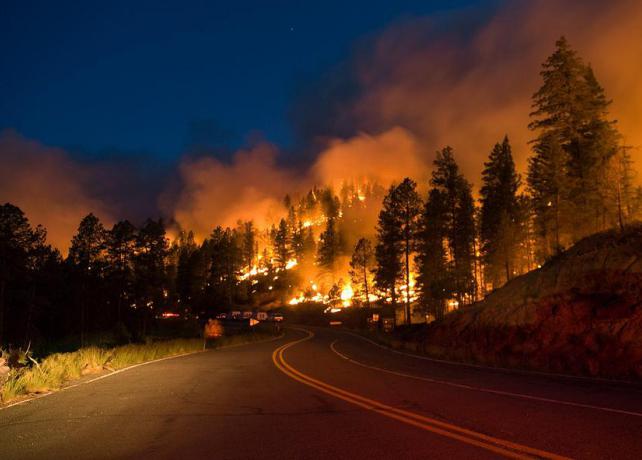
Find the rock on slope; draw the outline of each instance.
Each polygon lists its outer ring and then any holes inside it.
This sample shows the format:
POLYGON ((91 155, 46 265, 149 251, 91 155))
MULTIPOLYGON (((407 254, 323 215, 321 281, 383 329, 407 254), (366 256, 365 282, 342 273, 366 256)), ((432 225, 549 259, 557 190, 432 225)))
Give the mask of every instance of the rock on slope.
POLYGON ((539 269, 517 278, 487 296, 485 300, 447 316, 445 319, 429 326, 424 337, 423 348, 429 353, 453 359, 477 362, 496 366, 519 367, 550 372, 570 373, 621 379, 642 379, 642 224, 635 224, 623 232, 610 231, 587 237, 539 269))

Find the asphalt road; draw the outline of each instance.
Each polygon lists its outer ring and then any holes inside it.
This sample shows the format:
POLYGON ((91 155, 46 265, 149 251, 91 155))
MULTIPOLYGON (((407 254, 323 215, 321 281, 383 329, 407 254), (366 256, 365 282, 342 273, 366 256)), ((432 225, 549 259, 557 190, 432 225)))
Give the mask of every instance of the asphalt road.
POLYGON ((0 459, 199 458, 228 459, 272 458, 276 459, 395 458, 586 458, 642 458, 642 387, 509 373, 434 362, 392 352, 340 331, 308 328, 310 332, 289 329, 283 339, 180 357, 149 364, 0 411, 0 459))

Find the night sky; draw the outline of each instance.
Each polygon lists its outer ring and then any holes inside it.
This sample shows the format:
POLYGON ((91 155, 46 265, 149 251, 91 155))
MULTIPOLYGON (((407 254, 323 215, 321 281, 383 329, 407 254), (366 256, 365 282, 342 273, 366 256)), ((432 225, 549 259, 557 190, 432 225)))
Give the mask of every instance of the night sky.
POLYGON ((319 2, 243 2, 127 1, 89 2, 3 1, 0 16, 0 129, 11 128, 26 137, 48 145, 62 147, 84 157, 97 158, 118 152, 142 153, 173 161, 193 144, 235 149, 253 136, 260 136, 283 147, 291 146, 295 137, 291 108, 299 96, 347 57, 356 44, 393 23, 415 16, 448 14, 450 10, 481 6, 479 1, 417 1, 319 2))
MULTIPOLYGON (((482 168, 494 144, 509 135, 518 172, 525 175, 533 133, 528 129, 532 95, 541 84, 540 68, 562 34, 592 67, 613 103, 612 113, 628 145, 641 146, 639 102, 642 98, 639 65, 642 46, 638 36, 642 9, 634 0, 606 2, 598 0, 447 0, 286 2, 137 1, 81 2, 76 1, 0 0, 0 201, 19 205, 33 224, 46 226, 50 241, 64 250, 85 214, 93 212, 108 225, 125 218, 141 224, 146 217, 158 217, 205 235, 216 225, 234 225, 239 219, 269 222, 272 208, 281 205, 284 195, 305 193, 314 186, 333 186, 360 178, 387 185, 407 176, 426 186, 436 150, 451 145, 462 172, 478 190, 482 168)), ((637 149, 633 161, 642 166, 637 149)))

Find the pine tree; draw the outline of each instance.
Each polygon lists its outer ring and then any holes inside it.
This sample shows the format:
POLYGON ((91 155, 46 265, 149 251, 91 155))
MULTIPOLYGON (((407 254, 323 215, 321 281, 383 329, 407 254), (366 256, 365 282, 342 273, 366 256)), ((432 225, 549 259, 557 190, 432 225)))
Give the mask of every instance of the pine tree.
POLYGON ((279 226, 273 233, 273 245, 275 258, 277 267, 285 269, 288 261, 292 257, 291 244, 289 237, 289 232, 287 223, 285 219, 280 219, 279 226))
POLYGON ((298 221, 294 228, 294 230, 292 233, 291 242, 292 250, 298 262, 302 262, 305 256, 306 248, 306 233, 302 223, 298 221))
MULTIPOLYGON (((541 87, 533 96, 533 120, 529 126, 537 134, 533 140, 535 157, 544 157, 541 161, 531 162, 530 176, 540 176, 528 184, 532 191, 540 197, 549 194, 550 190, 537 190, 541 184, 559 183, 560 189, 553 197, 560 201, 549 200, 554 208, 554 213, 548 212, 537 202, 534 208, 540 225, 551 220, 550 214, 555 215, 555 251, 587 234, 606 227, 607 215, 613 211, 608 209, 606 170, 609 159, 616 153, 619 136, 613 122, 608 119, 608 108, 610 104, 591 67, 585 65, 563 36, 556 43, 556 50, 545 62, 540 73, 544 82, 541 87), (555 163, 563 169, 564 173, 560 175, 560 171, 533 171, 539 162, 555 163), (569 243, 565 241, 567 230, 570 234, 569 243), (568 227, 564 227, 564 220, 568 220, 568 227)), ((549 252, 549 248, 545 247, 540 251, 545 254, 549 252)))
POLYGON ((480 227, 481 249, 485 266, 485 278, 496 287, 511 279, 513 274, 516 270, 518 254, 521 242, 521 213, 517 194, 520 184, 520 177, 516 172, 509 142, 506 136, 501 144, 496 144, 491 153, 482 174, 482 180, 483 184, 480 190, 481 202, 481 223, 480 227))
POLYGON ((327 219, 335 219, 339 217, 340 211, 341 206, 339 198, 334 195, 332 188, 329 187, 322 190, 320 196, 320 201, 323 213, 327 219))
POLYGON ((5 322, 6 304, 12 305, 11 298, 26 297, 20 293, 19 286, 26 284, 34 267, 34 256, 45 244, 45 234, 43 230, 33 229, 21 209, 11 204, 0 205, 0 347, 3 345, 6 331, 5 322))
POLYGON ((475 265, 475 253, 474 249, 475 241, 475 224, 474 219, 475 207, 470 184, 463 177, 458 192, 458 204, 454 224, 451 231, 452 250, 454 266, 453 269, 457 299, 460 305, 470 303, 475 300, 477 290, 474 273, 475 265))
POLYGON ((393 306, 397 305, 397 282, 402 276, 402 268, 400 255, 401 249, 401 234, 393 207, 394 204, 392 198, 394 187, 393 185, 384 199, 382 209, 379 214, 378 218, 377 233, 377 243, 375 247, 375 258, 377 263, 375 271, 375 284, 378 290, 390 297, 393 306))
POLYGON ((104 255, 106 238, 106 232, 102 224, 97 217, 90 213, 81 220, 77 233, 73 237, 69 251, 68 258, 74 269, 74 273, 78 278, 80 318, 80 336, 81 346, 84 346, 87 324, 95 315, 98 304, 96 300, 96 291, 105 263, 104 255), (87 313, 87 300, 88 292, 92 292, 94 299, 92 303, 93 311, 87 313))
POLYGON ((128 220, 117 222, 108 233, 106 240, 106 246, 107 258, 109 269, 109 275, 112 281, 113 288, 117 291, 116 296, 116 318, 118 322, 122 322, 122 311, 124 302, 133 295, 132 291, 134 279, 133 263, 136 241, 136 228, 128 220))
POLYGON ((76 235, 73 237, 69 251, 69 260, 79 268, 83 272, 95 271, 101 269, 102 262, 104 262, 104 255, 106 239, 106 232, 102 224, 98 218, 91 213, 85 217, 81 221, 76 235))
POLYGON ((448 260, 445 243, 447 239, 447 213, 446 198, 444 192, 436 188, 431 188, 421 219, 421 227, 417 249, 417 255, 416 260, 419 273, 417 283, 420 295, 419 299, 421 304, 425 308, 437 318, 443 317, 445 301, 453 295, 452 277, 448 269, 448 260))
POLYGON ((614 210, 613 220, 612 224, 617 225, 622 231, 625 225, 633 219, 636 213, 636 198, 634 184, 635 176, 635 172, 633 168, 633 162, 629 153, 630 148, 622 146, 610 160, 607 167, 606 180, 608 185, 606 189, 608 192, 606 198, 609 208, 614 210))
POLYGON ((166 237, 165 228, 162 220, 147 219, 137 233, 136 246, 136 255, 134 259, 134 267, 136 283, 136 306, 141 322, 141 334, 146 335, 148 322, 155 310, 162 307, 165 299, 167 282, 165 261, 168 254, 168 241, 166 237))
POLYGON ((536 231, 540 238, 539 259, 546 259, 551 255, 559 252, 571 242, 571 202, 568 196, 570 189, 567 170, 568 166, 568 155, 561 146, 556 135, 551 134, 540 138, 534 147, 534 154, 529 158, 528 167, 528 188, 532 198, 536 231))
MULTIPOLYGON (((616 155, 619 150, 620 135, 615 126, 615 121, 609 119, 608 107, 612 103, 607 98, 604 90, 595 76, 592 68, 589 64, 584 70, 584 80, 587 90, 585 105, 588 120, 582 128, 578 158, 572 157, 570 172, 571 170, 574 187, 572 196, 580 210, 586 210, 585 214, 576 219, 576 224, 584 223, 592 210, 593 220, 592 230, 597 231, 605 229, 611 224, 610 219, 616 215, 617 210, 611 207, 612 203, 608 200, 609 192, 608 168, 612 157, 616 155)), ((583 232, 578 236, 582 236, 589 232, 583 232)))
POLYGON ((371 243, 367 238, 360 238, 355 246, 350 263, 350 275, 353 288, 362 298, 365 305, 370 306, 369 296, 371 292, 372 280, 371 282, 372 275, 371 274, 374 263, 374 255, 371 243))
POLYGON ((256 231, 254 225, 252 221, 248 221, 243 224, 242 249, 242 254, 243 262, 248 271, 252 269, 257 255, 256 235, 256 231))
POLYGON ((336 230, 334 218, 329 218, 326 223, 326 227, 320 236, 317 251, 317 264, 322 267, 334 273, 338 257, 340 255, 342 244, 339 233, 336 230))
POLYGON ((312 227, 308 227, 307 229, 303 229, 304 234, 305 234, 303 242, 303 259, 313 258, 316 251, 316 242, 314 237, 314 233, 312 227))
POLYGON ((176 290, 179 302, 186 307, 191 307, 194 311, 196 306, 200 301, 205 286, 208 254, 206 245, 198 246, 194 240, 194 233, 191 231, 186 233, 182 231, 175 243, 178 256, 176 271, 176 290))
POLYGON ((421 201, 416 191, 416 183, 407 177, 399 185, 391 187, 383 202, 383 207, 379 215, 379 220, 377 229, 378 243, 376 247, 375 254, 378 264, 375 273, 375 282, 382 291, 390 293, 393 304, 396 304, 398 292, 396 286, 398 280, 405 285, 405 297, 404 302, 406 323, 410 324, 410 292, 411 256, 414 251, 417 235, 419 216, 421 212, 421 201))
POLYGON ((402 259, 402 267, 404 279, 405 291, 405 313, 406 323, 410 325, 410 304, 411 300, 410 296, 411 282, 411 255, 415 249, 418 233, 419 217, 421 212, 422 202, 416 190, 416 183, 409 178, 405 178, 395 189, 395 201, 401 233, 402 259))
POLYGON ((229 307, 233 305, 236 291, 238 273, 243 263, 241 255, 241 251, 233 231, 228 228, 224 229, 219 226, 212 233, 209 239, 209 252, 211 259, 209 278, 209 289, 216 300, 224 303, 229 307))
MULTIPOLYGON (((434 283, 442 289, 443 295, 453 295, 461 305, 475 299, 476 289, 474 272, 475 264, 475 223, 474 219, 475 209, 470 185, 460 172, 450 147, 447 147, 438 152, 434 164, 428 203, 424 212, 422 227, 422 237, 419 243, 420 287, 424 304, 429 307, 433 302, 429 300, 429 295, 435 295, 434 283), (434 270, 441 265, 445 259, 445 269, 436 282, 429 277, 435 274, 434 270), (445 246, 442 252, 437 248, 439 237, 445 246), (429 219, 436 219, 437 223, 431 223, 429 219)), ((432 306, 438 312, 443 309, 443 299, 441 293, 434 301, 442 303, 439 307, 432 306)))

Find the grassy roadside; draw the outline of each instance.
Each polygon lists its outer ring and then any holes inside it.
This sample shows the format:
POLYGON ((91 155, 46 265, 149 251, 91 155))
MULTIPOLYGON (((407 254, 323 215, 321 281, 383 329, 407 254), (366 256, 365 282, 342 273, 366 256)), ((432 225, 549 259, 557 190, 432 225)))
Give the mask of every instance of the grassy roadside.
MULTIPOLYGON (((193 339, 179 339, 160 341, 144 344, 130 344, 113 348, 87 347, 74 352, 52 354, 33 366, 11 370, 5 383, 0 388, 0 405, 24 396, 58 390, 73 381, 89 375, 121 369, 137 364, 154 360, 203 350, 203 339, 195 338, 193 339)), ((207 349, 215 349, 251 343, 273 337, 273 334, 265 332, 254 332, 246 334, 240 334, 221 338, 207 342, 207 349)))

